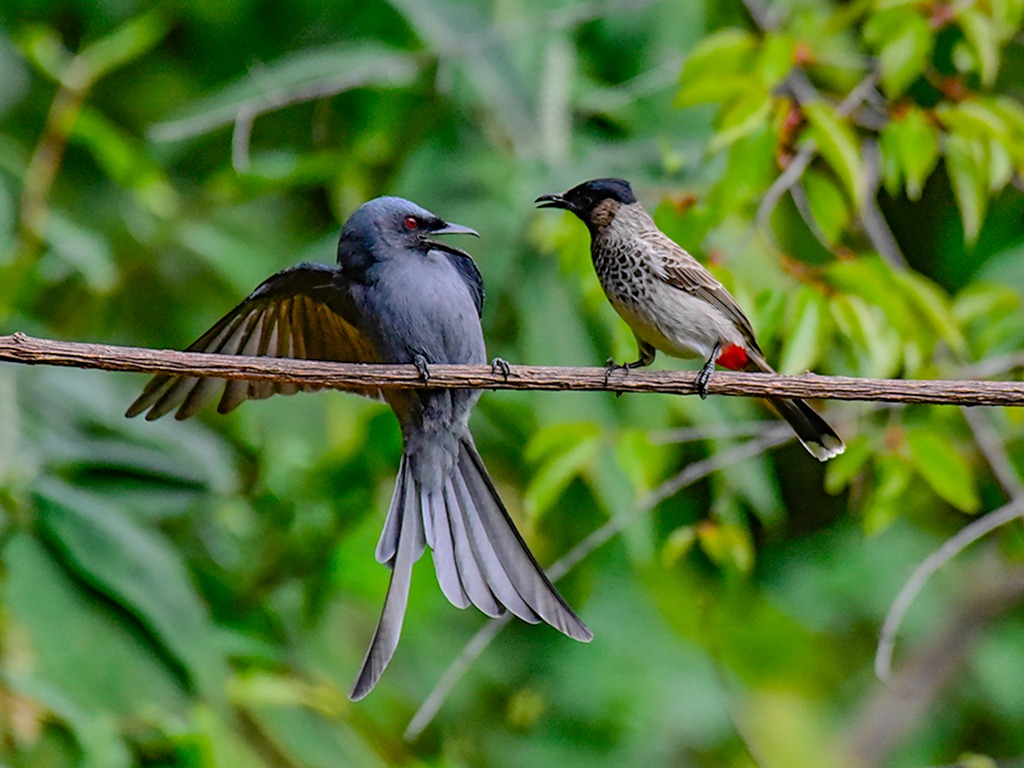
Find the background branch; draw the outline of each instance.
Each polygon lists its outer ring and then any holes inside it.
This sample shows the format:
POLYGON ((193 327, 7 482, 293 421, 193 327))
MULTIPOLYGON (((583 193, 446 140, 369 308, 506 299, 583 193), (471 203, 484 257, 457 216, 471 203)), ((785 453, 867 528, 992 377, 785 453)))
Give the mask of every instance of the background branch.
MULTIPOLYGON (((657 392, 681 395, 696 394, 695 372, 663 371, 615 371, 609 376, 604 368, 511 366, 508 378, 487 366, 431 365, 429 383, 424 383, 413 365, 375 365, 257 357, 231 356, 47 340, 16 333, 0 337, 0 361, 131 372, 202 376, 225 379, 268 380, 320 385, 326 388, 476 388, 489 389, 657 392)), ((792 376, 720 371, 713 376, 708 388, 710 394, 752 397, 853 400, 960 405, 1024 406, 1024 382, 868 379, 814 375, 792 376)))

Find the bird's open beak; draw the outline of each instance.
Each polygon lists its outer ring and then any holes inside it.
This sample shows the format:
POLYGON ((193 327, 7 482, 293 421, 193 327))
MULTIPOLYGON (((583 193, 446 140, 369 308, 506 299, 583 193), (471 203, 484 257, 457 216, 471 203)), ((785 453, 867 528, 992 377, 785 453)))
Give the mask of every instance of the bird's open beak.
POLYGON ((480 237, 479 233, 472 229, 462 225, 445 222, 445 226, 439 229, 435 229, 430 232, 431 235, 460 234, 465 234, 480 237))
POLYGON ((568 210, 572 210, 572 205, 559 194, 549 194, 538 197, 534 202, 539 204, 537 208, 555 208, 568 210))

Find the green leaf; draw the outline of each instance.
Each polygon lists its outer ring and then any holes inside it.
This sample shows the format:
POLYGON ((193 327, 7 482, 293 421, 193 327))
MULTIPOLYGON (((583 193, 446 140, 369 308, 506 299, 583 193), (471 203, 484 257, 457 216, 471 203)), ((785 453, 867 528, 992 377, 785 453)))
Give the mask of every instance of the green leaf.
POLYGON ((846 440, 846 451, 826 463, 824 484, 827 492, 834 495, 843 491, 866 467, 873 454, 873 449, 870 438, 866 435, 860 434, 846 440))
MULTIPOLYGON (((71 578, 57 557, 40 540, 19 532, 3 544, 4 577, 2 592, 5 616, 19 631, 31 653, 32 665, 26 675, 42 682, 85 712, 107 712, 134 717, 144 712, 174 711, 184 707, 188 699, 180 681, 127 617, 93 592, 71 578)), ((56 701, 49 702, 74 724, 79 722, 72 710, 56 701)), ((82 735, 82 744, 100 742, 99 733, 82 735)))
POLYGON ((597 424, 591 422, 555 425, 538 433, 526 449, 526 458, 537 466, 524 495, 524 505, 531 518, 538 518, 552 507, 569 484, 591 465, 600 447, 601 433, 597 424))
POLYGON ((850 206, 842 191, 830 177, 810 167, 805 173, 802 179, 813 218, 824 237, 831 244, 837 243, 851 221, 852 213, 850 206))
POLYGON ((140 143, 122 131, 100 112, 86 105, 81 112, 69 139, 83 146, 90 151, 97 162, 112 179, 134 191, 137 200, 153 213, 163 218, 169 218, 179 211, 177 194, 159 168, 149 157, 140 143))
POLYGON ((948 434, 922 427, 908 429, 906 437, 914 467, 938 496, 956 508, 968 513, 977 513, 981 505, 974 475, 970 463, 952 444, 948 434))
POLYGON ((1004 41, 1009 40, 1019 33, 1024 17, 1024 0, 988 0, 991 8, 991 16, 998 38, 1004 41))
POLYGON ((170 22, 163 10, 154 9, 129 20, 108 34, 84 48, 79 56, 85 60, 92 71, 93 78, 97 78, 138 58, 154 48, 166 35, 170 29, 170 22))
MULTIPOLYGON (((906 179, 906 195, 912 200, 920 199, 924 184, 939 160, 938 132, 924 111, 912 106, 903 114, 890 121, 881 131, 881 146, 884 168, 898 169, 901 177, 906 179)), ((890 179, 887 172, 886 187, 891 194, 895 194, 899 179, 890 179)))
POLYGON ((839 117, 832 106, 823 102, 816 102, 804 106, 804 112, 809 124, 808 138, 814 140, 821 155, 836 173, 843 184, 854 208, 859 209, 864 197, 865 179, 861 155, 856 133, 848 121, 839 117))
POLYGON ((51 719, 57 719, 65 724, 77 741, 82 753, 81 768, 128 768, 133 765, 131 754, 118 729, 118 718, 109 712, 102 710, 90 711, 72 700, 54 685, 38 677, 23 674, 13 670, 2 677, 4 685, 14 694, 45 707, 51 719))
POLYGON ((788 76, 793 67, 794 61, 794 56, 798 41, 790 35, 777 31, 772 31, 765 35, 758 54, 756 70, 760 77, 760 82, 767 90, 771 90, 788 76))
POLYGON ((91 289, 100 292, 108 291, 113 287, 117 279, 117 270, 112 250, 109 244, 100 232, 72 220, 61 211, 51 210, 47 216, 45 237, 52 249, 52 255, 79 274, 91 289))
POLYGON ((719 524, 709 521, 705 521, 696 527, 697 539, 702 549, 712 561, 721 567, 734 569, 742 573, 749 573, 753 566, 755 557, 749 530, 743 526, 729 523, 719 524))
POLYGON ((993 139, 1001 142, 1009 140, 1009 130, 1002 112, 994 107, 994 100, 980 99, 969 99, 953 104, 941 104, 936 107, 935 114, 947 127, 952 132, 966 138, 976 138, 993 139))
POLYGON ((765 89, 755 86, 735 98, 720 111, 716 125, 716 132, 708 145, 708 152, 714 153, 753 133, 766 123, 771 113, 772 101, 771 94, 765 89))
POLYGON ((750 33, 732 28, 724 30, 706 38, 693 49, 683 66, 680 78, 682 86, 675 99, 675 106, 681 108, 703 103, 719 103, 727 101, 751 87, 750 63, 757 47, 757 38, 750 33))
POLYGON ((215 642, 213 626, 182 565, 168 545, 132 523, 115 509, 98 504, 92 497, 57 482, 46 482, 39 487, 36 496, 37 511, 41 527, 53 545, 64 553, 68 565, 89 585, 101 591, 136 617, 177 661, 199 690, 214 702, 221 697, 227 668, 215 642))
POLYGON ((820 357, 824 323, 826 317, 824 297, 815 289, 808 286, 800 286, 792 300, 787 319, 787 332, 782 348, 778 369, 781 373, 797 374, 812 369, 820 357))
POLYGON ((949 134, 946 138, 944 153, 947 169, 963 222, 965 242, 972 243, 977 239, 986 212, 988 189, 988 160, 985 142, 978 139, 968 139, 955 134, 949 134))
POLYGON ((865 38, 878 52, 883 90, 891 98, 898 98, 923 72, 930 61, 934 39, 928 22, 915 8, 903 6, 874 14, 865 26, 865 38))
POLYGON ((911 467, 900 456, 886 455, 879 458, 876 462, 877 477, 873 491, 864 507, 864 528, 867 535, 875 535, 885 530, 906 511, 906 493, 912 477, 911 467))
POLYGON ((952 351, 961 354, 966 348, 966 342, 953 314, 949 297, 936 285, 918 273, 907 270, 898 270, 893 273, 895 284, 920 315, 937 334, 946 341, 952 351))
MULTIPOLYGON (((965 36, 966 48, 969 52, 970 68, 977 71, 983 85, 987 87, 994 83, 999 67, 999 40, 992 20, 983 14, 975 4, 960 6, 956 14, 956 19, 965 36)), ((961 65, 961 70, 967 70, 966 66, 961 65)), ((956 62, 958 57, 953 57, 956 62)))

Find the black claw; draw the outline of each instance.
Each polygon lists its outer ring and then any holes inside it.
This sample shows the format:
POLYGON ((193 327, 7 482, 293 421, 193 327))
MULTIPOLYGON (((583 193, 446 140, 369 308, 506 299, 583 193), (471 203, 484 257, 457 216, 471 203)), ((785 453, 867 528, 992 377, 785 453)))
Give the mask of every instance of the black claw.
POLYGON ((605 370, 604 383, 606 387, 609 385, 611 375, 614 372, 625 367, 616 363, 613 358, 608 358, 605 362, 605 370))
POLYGON ((715 369, 716 362, 720 347, 716 345, 709 359, 698 373, 695 380, 695 387, 699 396, 702 400, 706 399, 708 392, 708 387, 715 369))
POLYGON ((413 359, 413 362, 423 382, 428 384, 430 377, 429 365, 426 358, 422 355, 417 354, 413 359))
POLYGON ((510 366, 508 362, 499 357, 495 357, 491 362, 492 373, 501 373, 503 380, 507 382, 510 376, 510 366))

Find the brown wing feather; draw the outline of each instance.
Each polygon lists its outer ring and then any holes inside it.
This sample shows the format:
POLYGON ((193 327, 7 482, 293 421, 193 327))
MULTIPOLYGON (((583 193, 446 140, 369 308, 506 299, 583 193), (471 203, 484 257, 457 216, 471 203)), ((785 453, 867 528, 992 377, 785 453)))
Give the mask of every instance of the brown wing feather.
MULTIPOLYGON (((274 275, 188 347, 186 351, 348 362, 375 362, 368 342, 346 316, 353 317, 344 290, 336 284, 337 271, 325 265, 303 264, 274 275)), ((147 420, 156 419, 176 409, 175 418, 189 418, 216 396, 216 392, 224 386, 217 410, 226 414, 246 400, 321 389, 316 385, 159 375, 153 378, 125 413, 129 418, 145 412, 147 420)), ((380 391, 359 389, 358 394, 380 399, 380 391)))
POLYGON ((661 255, 665 282, 675 288, 689 293, 702 299, 722 311, 741 331, 751 348, 760 353, 753 329, 749 321, 735 300, 722 284, 688 252, 658 230, 643 233, 641 237, 647 244, 651 252, 661 255))

